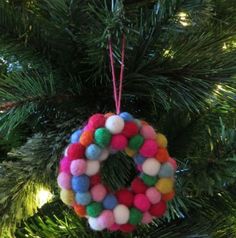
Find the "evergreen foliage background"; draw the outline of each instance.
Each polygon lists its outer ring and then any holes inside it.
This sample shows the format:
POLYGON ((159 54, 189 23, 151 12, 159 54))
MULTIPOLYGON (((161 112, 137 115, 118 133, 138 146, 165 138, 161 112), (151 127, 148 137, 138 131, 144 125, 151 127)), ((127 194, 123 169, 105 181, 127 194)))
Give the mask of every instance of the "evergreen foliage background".
MULTIPOLYGON (((114 0, 0 0, 0 152, 0 237, 62 238, 91 237, 157 237, 161 238, 214 237, 221 238, 236 237, 236 194, 235 190, 236 178, 236 86, 236 5, 234 0, 126 0, 122 1, 114 0), (107 46, 107 37, 112 36, 116 60, 120 57, 120 41, 122 32, 126 33, 127 43, 125 62, 125 78, 122 102, 122 109, 148 121, 161 132, 167 135, 170 153, 177 159, 179 166, 176 179, 176 199, 169 204, 169 210, 165 218, 157 220, 150 226, 142 226, 133 234, 127 234, 90 231, 85 221, 80 219, 59 200, 56 179, 59 160, 71 132, 78 127, 93 113, 113 111, 112 85, 107 46), (41 187, 48 188, 53 194, 52 200, 41 208, 37 207, 36 198, 37 192, 41 187)), ((111 187, 129 183, 133 170, 132 164, 125 163, 123 159, 107 165, 111 174, 104 170, 104 176, 111 179, 111 187), (120 177, 116 176, 114 168, 120 168, 120 177)), ((119 71, 119 61, 115 63, 119 71)))

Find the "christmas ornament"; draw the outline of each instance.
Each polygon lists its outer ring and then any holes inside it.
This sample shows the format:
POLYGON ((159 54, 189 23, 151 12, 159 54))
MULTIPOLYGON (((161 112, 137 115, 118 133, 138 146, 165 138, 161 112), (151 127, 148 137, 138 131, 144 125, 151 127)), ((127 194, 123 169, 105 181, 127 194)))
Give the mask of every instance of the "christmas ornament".
POLYGON ((167 140, 164 135, 155 132, 154 128, 146 122, 135 118, 128 112, 120 112, 120 108, 124 63, 124 36, 122 43, 120 82, 118 93, 117 95, 116 82, 111 41, 109 41, 109 46, 116 113, 112 113, 102 114, 98 113, 91 116, 84 127, 76 131, 71 135, 70 142, 64 153, 64 156, 60 162, 58 179, 58 184, 61 189, 61 200, 66 204, 72 207, 78 216, 87 218, 91 229, 98 231, 106 230, 113 231, 132 232, 138 224, 149 224, 154 219, 163 216, 167 208, 166 202, 174 198, 174 175, 177 167, 175 160, 170 157, 167 148, 167 140), (117 191, 113 192, 101 181, 100 169, 104 160, 109 159, 109 156, 118 152, 123 152, 133 159, 136 166, 137 175, 127 188, 122 188, 117 191))

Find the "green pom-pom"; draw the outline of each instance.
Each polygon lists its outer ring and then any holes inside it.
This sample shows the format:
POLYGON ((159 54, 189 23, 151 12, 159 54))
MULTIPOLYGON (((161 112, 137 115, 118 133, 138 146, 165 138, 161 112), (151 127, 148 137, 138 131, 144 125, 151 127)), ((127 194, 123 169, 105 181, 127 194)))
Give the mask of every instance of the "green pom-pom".
POLYGON ((135 208, 131 208, 130 211, 129 223, 135 225, 136 225, 141 222, 143 216, 142 212, 135 208))
POLYGON ((107 146, 110 142, 111 138, 111 134, 108 129, 104 128, 100 128, 95 131, 94 137, 96 144, 103 148, 107 146))
POLYGON ((128 147, 131 149, 136 151, 137 150, 141 147, 144 141, 144 139, 141 135, 137 135, 133 137, 132 137, 129 142, 128 147))
POLYGON ((89 216, 94 217, 98 217, 102 211, 103 210, 102 205, 102 204, 97 202, 93 202, 91 203, 86 207, 86 211, 89 216))
POLYGON ((155 185, 157 181, 157 177, 155 176, 150 176, 146 174, 142 174, 141 177, 144 183, 149 186, 154 186, 155 185))

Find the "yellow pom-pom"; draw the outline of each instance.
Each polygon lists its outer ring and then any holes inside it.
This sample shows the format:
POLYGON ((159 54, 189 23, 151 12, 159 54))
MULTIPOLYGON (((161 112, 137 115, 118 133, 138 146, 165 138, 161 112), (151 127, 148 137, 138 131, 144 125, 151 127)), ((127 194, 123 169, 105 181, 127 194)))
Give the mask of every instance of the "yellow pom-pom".
POLYGON ((171 178, 161 178, 156 184, 155 186, 157 190, 164 194, 170 193, 173 189, 174 184, 174 180, 171 178))
POLYGON ((156 140, 156 141, 160 147, 162 147, 166 148, 168 143, 167 138, 165 137, 166 136, 160 133, 157 133, 156 140))
POLYGON ((65 203, 67 205, 68 205, 72 206, 74 202, 74 195, 72 191, 73 190, 68 190, 62 189, 60 193, 60 197, 64 204, 65 203))
POLYGON ((131 148, 126 147, 125 150, 126 154, 131 157, 133 157, 136 153, 136 151, 129 149, 131 148))

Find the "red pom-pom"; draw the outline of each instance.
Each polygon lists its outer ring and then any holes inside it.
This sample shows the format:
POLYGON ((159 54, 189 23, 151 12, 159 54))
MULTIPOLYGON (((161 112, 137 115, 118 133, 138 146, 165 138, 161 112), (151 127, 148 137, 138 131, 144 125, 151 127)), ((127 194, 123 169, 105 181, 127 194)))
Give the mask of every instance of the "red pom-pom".
POLYGON ((102 114, 101 114, 98 113, 93 115, 89 118, 88 125, 91 127, 95 129, 100 127, 104 127, 105 123, 105 119, 106 120, 104 115, 102 114))
POLYGON ((111 141, 111 145, 112 149, 117 150, 122 150, 127 146, 128 142, 127 138, 124 135, 120 134, 118 135, 113 135, 111 141))
POLYGON ((74 143, 76 144, 70 144, 68 149, 67 152, 68 158, 71 160, 82 158, 84 157, 85 149, 85 147, 79 143, 74 143))
POLYGON ((152 157, 156 155, 158 148, 156 141, 152 139, 148 139, 146 140, 145 140, 141 148, 140 147, 140 151, 139 151, 142 156, 147 157, 152 157))
POLYGON ((139 130, 137 125, 135 124, 137 123, 131 122, 126 122, 124 128, 122 132, 122 134, 128 138, 132 137, 133 136, 137 135, 139 130))
POLYGON ((145 193, 148 188, 146 184, 138 177, 134 179, 131 184, 131 187, 134 193, 138 194, 139 193, 145 193))
POLYGON ((116 193, 117 199, 119 203, 128 206, 126 207, 131 207, 133 205, 134 197, 133 193, 130 191, 126 189, 122 189, 120 190, 116 193))
POLYGON ((135 230, 135 226, 131 224, 124 224, 120 226, 120 230, 123 232, 129 233, 130 232, 134 231, 135 230))
POLYGON ((91 176, 90 179, 90 186, 92 187, 96 185, 101 183, 101 176, 98 174, 91 176))
POLYGON ((159 217, 163 216, 165 212, 167 207, 166 204, 162 199, 159 203, 152 205, 150 209, 149 208, 149 212, 152 216, 159 217))

